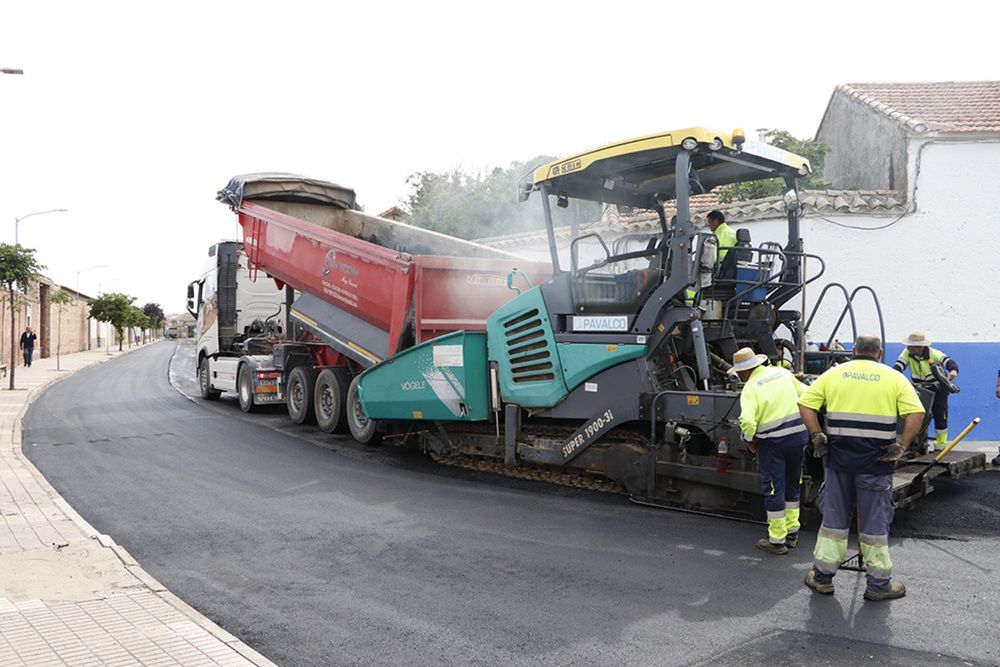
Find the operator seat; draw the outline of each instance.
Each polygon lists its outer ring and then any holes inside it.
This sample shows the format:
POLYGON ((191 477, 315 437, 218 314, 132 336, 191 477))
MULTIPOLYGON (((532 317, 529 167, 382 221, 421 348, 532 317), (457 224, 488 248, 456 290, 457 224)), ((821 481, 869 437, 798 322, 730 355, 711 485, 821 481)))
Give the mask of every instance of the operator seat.
POLYGON ((753 253, 751 249, 751 238, 750 231, 745 228, 740 228, 736 230, 737 243, 734 250, 731 254, 735 254, 735 262, 748 262, 753 261, 753 253))
POLYGON ((732 286, 731 281, 736 280, 737 268, 737 262, 743 262, 752 261, 751 240, 749 229, 739 227, 736 231, 737 244, 733 248, 729 249, 725 256, 717 266, 714 282, 727 286, 732 286))

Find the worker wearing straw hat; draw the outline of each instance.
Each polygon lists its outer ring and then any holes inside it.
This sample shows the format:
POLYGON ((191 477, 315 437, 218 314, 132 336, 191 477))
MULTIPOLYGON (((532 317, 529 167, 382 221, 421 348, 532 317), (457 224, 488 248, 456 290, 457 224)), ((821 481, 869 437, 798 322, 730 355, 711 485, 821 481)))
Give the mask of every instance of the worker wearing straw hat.
POLYGON ((895 362, 894 369, 902 373, 908 366, 914 385, 924 387, 934 392, 934 398, 931 411, 934 419, 935 438, 933 443, 928 442, 928 451, 934 451, 935 447, 942 449, 947 445, 948 397, 951 392, 946 387, 942 387, 933 373, 931 364, 940 364, 947 372, 947 378, 950 383, 958 376, 958 363, 940 351, 931 347, 931 343, 922 332, 913 332, 902 342, 906 347, 895 362))
POLYGON ((765 355, 755 354, 751 348, 741 348, 734 355, 732 368, 729 372, 737 375, 745 383, 740 398, 740 425, 748 449, 757 454, 768 523, 768 537, 758 540, 758 548, 773 554, 788 554, 788 548, 797 546, 800 508, 800 494, 805 446, 808 442, 808 433, 799 413, 797 401, 806 388, 793 375, 783 368, 762 365, 767 359, 765 355))

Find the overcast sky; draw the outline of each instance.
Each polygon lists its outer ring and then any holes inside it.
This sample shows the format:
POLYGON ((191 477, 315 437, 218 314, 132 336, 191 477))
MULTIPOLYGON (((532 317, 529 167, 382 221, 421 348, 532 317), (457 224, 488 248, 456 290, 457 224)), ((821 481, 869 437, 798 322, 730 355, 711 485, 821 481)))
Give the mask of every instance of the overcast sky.
POLYGON ((802 138, 813 138, 834 88, 838 83, 998 79, 995 33, 1000 9, 989 3, 769 2, 462 2, 179 1, 170 2, 7 2, 0 23, 0 67, 24 69, 24 76, 0 75, 0 242, 14 243, 15 219, 41 210, 68 210, 25 218, 18 226, 20 244, 35 249, 48 277, 88 295, 120 291, 135 297, 138 306, 154 300, 169 313, 183 311, 185 286, 199 274, 209 244, 239 235, 234 215, 213 197, 232 175, 258 171, 289 171, 354 187, 366 212, 378 214, 407 196, 406 177, 415 171, 504 167, 540 154, 567 155, 617 140, 696 125, 722 130, 779 128, 802 138))

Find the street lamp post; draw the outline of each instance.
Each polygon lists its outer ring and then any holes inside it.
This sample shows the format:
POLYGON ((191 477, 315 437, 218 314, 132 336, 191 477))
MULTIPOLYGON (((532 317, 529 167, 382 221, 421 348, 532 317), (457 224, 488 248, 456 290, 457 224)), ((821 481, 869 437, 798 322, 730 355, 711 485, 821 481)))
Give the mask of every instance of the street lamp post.
POLYGON ((15 245, 19 245, 18 236, 18 226, 20 221, 29 217, 44 214, 58 212, 66 212, 68 209, 54 209, 48 210, 35 212, 19 217, 15 219, 15 245))
POLYGON ((98 265, 96 266, 88 267, 77 271, 76 276, 76 292, 77 300, 79 297, 80 274, 87 271, 95 269, 103 268, 107 268, 107 265, 98 265))

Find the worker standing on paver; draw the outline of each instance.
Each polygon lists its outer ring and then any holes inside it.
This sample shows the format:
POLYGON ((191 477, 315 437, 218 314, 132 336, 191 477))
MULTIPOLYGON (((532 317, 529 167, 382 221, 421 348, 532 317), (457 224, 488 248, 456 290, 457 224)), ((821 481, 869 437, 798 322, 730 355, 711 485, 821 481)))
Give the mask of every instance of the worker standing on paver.
POLYGON ((710 228, 715 235, 718 241, 716 256, 717 261, 723 260, 727 255, 729 248, 734 247, 737 242, 736 232, 726 224, 724 214, 718 210, 713 210, 707 214, 707 221, 710 228))
POLYGON ((931 343, 921 332, 913 332, 903 343, 906 347, 894 364, 894 368, 902 374, 908 366, 914 385, 925 387, 935 393, 932 408, 935 430, 935 438, 933 443, 928 443, 928 451, 932 452, 935 448, 942 449, 947 445, 948 439, 947 426, 949 389, 941 385, 932 370, 932 364, 940 364, 947 372, 948 383, 954 381, 959 372, 958 363, 939 350, 930 347, 931 343))
POLYGON ((904 453, 921 427, 924 410, 911 384, 897 371, 879 363, 882 353, 880 338, 872 335, 861 335, 855 340, 852 361, 827 370, 799 398, 800 415, 811 436, 814 455, 824 457, 825 477, 819 496, 822 524, 817 536, 813 567, 806 576, 804 584, 820 594, 834 594, 833 578, 846 554, 849 531, 856 503, 858 514, 860 550, 867 564, 867 587, 863 598, 876 601, 905 596, 905 585, 892 581, 892 565, 889 554, 888 535, 894 512, 892 500, 892 478, 896 460, 904 453), (896 440, 897 414, 906 417, 901 441, 896 440), (820 428, 817 411, 826 404, 826 435, 820 428))
POLYGON ((768 537, 759 539, 757 547, 774 554, 788 554, 788 547, 796 547, 800 522, 800 494, 805 447, 808 442, 808 433, 799 413, 797 400, 807 388, 784 368, 762 365, 767 357, 748 348, 742 348, 733 355, 733 368, 728 372, 737 374, 745 384, 740 395, 740 425, 748 449, 757 454, 768 523, 768 537))

